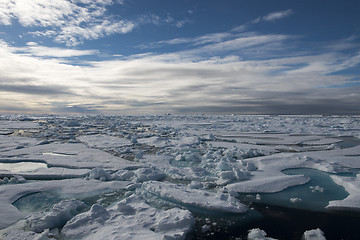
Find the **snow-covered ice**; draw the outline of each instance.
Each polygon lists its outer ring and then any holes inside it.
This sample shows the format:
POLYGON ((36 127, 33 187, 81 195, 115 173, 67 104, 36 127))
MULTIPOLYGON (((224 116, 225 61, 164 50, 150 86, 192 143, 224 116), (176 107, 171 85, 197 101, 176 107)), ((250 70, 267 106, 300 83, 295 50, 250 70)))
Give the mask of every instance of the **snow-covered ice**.
POLYGON ((322 233, 321 229, 317 228, 318 229, 307 230, 309 231, 304 232, 303 237, 304 240, 326 240, 326 239, 323 232, 322 233))
POLYGON ((131 196, 117 203, 114 207, 107 209, 97 204, 93 205, 89 211, 80 214, 68 221, 62 230, 62 234, 68 239, 122 239, 126 240, 139 239, 180 239, 185 239, 186 235, 192 228, 195 223, 195 220, 190 211, 174 208, 167 210, 158 210, 145 203, 144 199, 135 196, 131 196))
POLYGON ((225 193, 217 193, 196 189, 192 189, 188 187, 177 184, 168 183, 152 181, 148 181, 150 182, 143 183, 144 190, 150 193, 158 196, 166 200, 182 205, 205 209, 213 211, 227 212, 236 213, 242 213, 247 211, 247 207, 241 203, 235 198, 229 194, 225 193))
MULTIPOLYGON (((297 172, 291 175, 287 171, 297 169, 312 169, 328 176, 321 181, 331 181, 344 188, 348 195, 342 199, 334 198, 308 209, 321 212, 334 211, 351 211, 360 209, 360 116, 354 116, 209 116, 205 115, 191 116, 162 115, 156 116, 56 116, 48 115, 38 116, 0 115, 0 230, 0 239, 47 239, 51 238, 70 239, 184 239, 188 236, 214 234, 211 223, 201 222, 204 214, 211 216, 235 216, 242 220, 227 220, 241 222, 255 211, 248 203, 240 201, 242 195, 250 195, 257 204, 268 204, 267 197, 292 189, 305 188, 310 194, 285 196, 284 207, 303 209, 312 197, 325 195, 332 197, 326 184, 314 181, 312 174, 297 172), (23 201, 35 204, 37 194, 50 194, 52 205, 41 208, 32 208, 26 213, 17 205, 23 201)), ((241 236, 250 239, 270 239, 263 230, 255 228, 241 236)), ((313 226, 315 230, 305 232, 303 237, 310 240, 312 236, 324 237, 325 233, 313 226)))
POLYGON ((331 176, 335 183, 339 185, 344 187, 347 192, 350 193, 348 197, 342 200, 331 201, 328 206, 328 208, 346 208, 360 210, 360 174, 357 174, 356 177, 351 177, 335 176, 331 176))

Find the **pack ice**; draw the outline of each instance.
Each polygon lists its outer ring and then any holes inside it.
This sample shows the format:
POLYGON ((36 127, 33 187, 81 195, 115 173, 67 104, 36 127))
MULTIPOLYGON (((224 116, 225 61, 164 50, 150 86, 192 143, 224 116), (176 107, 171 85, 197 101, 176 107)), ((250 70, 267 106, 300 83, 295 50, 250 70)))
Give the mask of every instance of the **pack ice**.
MULTIPOLYGON (((156 116, 104 116, 0 115, 0 235, 3 239, 185 239, 200 235, 210 229, 210 225, 199 226, 202 217, 211 216, 246 216, 250 208, 240 200, 240 195, 249 194, 255 196, 254 201, 266 201, 261 194, 277 194, 315 182, 307 187, 309 193, 302 198, 290 194, 285 196, 294 208, 317 201, 317 196, 326 195, 327 204, 323 206, 314 205, 317 211, 325 211, 329 209, 360 210, 360 138, 360 118, 356 116, 212 116, 205 115, 193 116, 160 115, 156 116), (348 194, 340 199, 327 193, 329 189, 341 186, 348 194), (308 174, 304 169, 309 169, 327 175, 331 184, 308 174), (286 172, 293 169, 292 175, 286 172)), ((251 229, 247 237, 251 239, 267 239, 265 232, 259 229, 251 229)), ((306 232, 305 238, 310 239, 316 232, 306 232)))

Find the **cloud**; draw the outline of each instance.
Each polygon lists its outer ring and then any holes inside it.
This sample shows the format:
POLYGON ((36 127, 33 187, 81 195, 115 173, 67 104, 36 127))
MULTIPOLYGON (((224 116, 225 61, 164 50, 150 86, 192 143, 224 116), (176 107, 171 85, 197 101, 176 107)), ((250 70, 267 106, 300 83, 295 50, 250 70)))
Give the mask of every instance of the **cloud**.
MULTIPOLYGON (((264 16, 261 16, 252 21, 243 24, 235 27, 230 31, 226 32, 214 33, 206 34, 202 36, 189 38, 178 38, 149 43, 138 46, 140 48, 146 49, 147 48, 156 48, 161 47, 165 45, 169 45, 188 44, 190 43, 194 45, 199 45, 211 43, 219 43, 232 38, 233 39, 237 37, 241 37, 244 35, 255 34, 250 32, 245 32, 250 26, 260 22, 265 21, 271 22, 283 18, 287 17, 293 14, 293 10, 289 9, 288 10, 270 13, 264 16)), ((158 24, 160 19, 161 18, 156 17, 158 24)), ((184 22, 190 22, 192 21, 186 20, 184 22)), ((172 23, 174 20, 170 18, 172 23)), ((181 28, 184 25, 180 24, 181 28)), ((181 24, 184 21, 180 21, 181 24)))
POLYGON ((58 113, 71 114, 75 113, 80 114, 78 113, 85 114, 100 114, 101 112, 100 110, 104 107, 100 106, 97 106, 93 104, 89 103, 71 103, 73 104, 68 104, 65 106, 56 106, 56 105, 52 107, 52 111, 54 111, 58 113))
POLYGON ((28 112, 50 112, 109 113, 113 114, 138 113, 147 114, 171 112, 262 113, 270 114, 331 113, 354 113, 360 114, 357 104, 360 100, 359 87, 348 84, 359 76, 339 73, 340 71, 359 66, 360 62, 360 47, 352 44, 348 39, 346 51, 339 49, 320 48, 318 53, 310 53, 299 49, 300 39, 288 35, 230 31, 185 39, 172 39, 185 45, 184 50, 161 54, 145 52, 142 54, 130 56, 119 56, 111 60, 85 62, 82 66, 72 65, 70 58, 65 62, 61 58, 69 56, 81 56, 87 54, 98 54, 93 50, 76 50, 44 47, 32 41, 22 48, 12 46, 0 40, 0 88, 4 90, 0 96, 0 111, 26 108, 28 112), (202 40, 199 44, 195 44, 195 39, 202 40))
POLYGON ((275 12, 270 13, 264 16, 261 16, 252 21, 252 23, 256 23, 264 21, 269 22, 273 22, 280 19, 285 18, 293 14, 294 13, 293 10, 289 9, 287 10, 275 12))
POLYGON ((26 85, 4 84, 0 84, 0 92, 11 92, 28 94, 33 95, 51 95, 49 96, 58 95, 69 94, 63 86, 55 86, 57 85, 51 86, 46 86, 26 85))
POLYGON ((192 21, 187 18, 177 20, 169 15, 163 18, 153 14, 144 14, 137 17, 133 20, 124 19, 119 16, 110 14, 108 9, 116 4, 125 5, 125 1, 117 0, 98 0, 94 1, 86 0, 30 0, 2 0, 0 3, 0 24, 5 25, 11 25, 14 20, 18 20, 21 25, 33 30, 26 33, 33 36, 51 38, 60 43, 64 43, 68 46, 75 46, 81 44, 85 40, 90 40, 97 39, 116 34, 126 34, 133 31, 136 28, 146 24, 160 25, 167 24, 180 28, 192 21))
POLYGON ((17 51, 20 52, 25 53, 29 53, 33 56, 46 57, 67 58, 79 56, 93 55, 98 53, 98 51, 96 50, 81 50, 65 48, 51 47, 39 46, 37 43, 33 42, 27 42, 27 47, 17 48, 17 51))
POLYGON ((123 1, 101 0, 94 1, 82 0, 54 0, 50 1, 46 0, 2 0, 0 3, 0 24, 10 25, 13 19, 17 19, 22 26, 27 27, 39 27, 45 29, 31 32, 32 35, 40 36, 53 37, 57 42, 64 43, 69 46, 74 46, 80 44, 84 40, 95 39, 118 33, 123 34, 130 32, 135 28, 136 24, 130 21, 113 17, 107 15, 107 10, 106 8, 114 4, 123 4, 123 1))

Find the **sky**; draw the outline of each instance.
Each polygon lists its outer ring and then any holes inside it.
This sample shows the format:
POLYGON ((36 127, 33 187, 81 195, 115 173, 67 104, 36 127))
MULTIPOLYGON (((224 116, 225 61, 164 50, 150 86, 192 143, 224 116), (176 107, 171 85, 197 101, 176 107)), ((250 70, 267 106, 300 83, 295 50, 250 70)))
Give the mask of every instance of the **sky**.
POLYGON ((0 0, 0 113, 113 114, 201 114, 360 114, 360 1, 356 0, 196 0, 0 0))

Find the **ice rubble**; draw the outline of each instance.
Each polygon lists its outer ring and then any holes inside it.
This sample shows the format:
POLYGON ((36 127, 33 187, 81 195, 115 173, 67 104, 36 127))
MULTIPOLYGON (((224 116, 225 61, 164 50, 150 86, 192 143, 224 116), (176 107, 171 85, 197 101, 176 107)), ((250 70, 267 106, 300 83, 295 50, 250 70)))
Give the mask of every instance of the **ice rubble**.
MULTIPOLYGON (((311 179, 305 175, 287 175, 282 171, 293 168, 310 168, 329 173, 334 181, 345 188, 349 193, 347 199, 329 202, 328 207, 358 209, 360 205, 359 174, 355 177, 341 176, 337 174, 351 172, 360 167, 360 143, 359 136, 360 122, 358 117, 316 116, 177 116, 170 115, 158 116, 64 116, 22 117, 9 115, 0 117, 0 163, 12 164, 19 163, 41 163, 47 166, 33 171, 0 169, 0 213, 6 217, 0 219, 0 229, 5 228, 26 216, 11 204, 19 198, 31 193, 52 190, 59 191, 63 197, 51 212, 47 212, 36 219, 36 214, 28 219, 33 219, 33 230, 44 233, 36 233, 14 228, 6 230, 7 236, 23 235, 24 239, 34 237, 42 239, 59 234, 69 239, 96 239, 100 236, 111 239, 121 234, 123 240, 145 237, 152 239, 184 239, 195 223, 190 211, 173 208, 166 210, 156 209, 146 203, 146 197, 150 195, 158 200, 160 205, 164 201, 186 209, 201 209, 210 212, 227 212, 242 214, 248 209, 235 196, 239 193, 272 193, 307 183, 311 179), (75 210, 82 204, 72 206, 69 201, 82 195, 113 191, 121 189, 127 192, 125 200, 117 199, 107 208, 94 204, 90 210, 79 214, 75 210), (60 216, 54 225, 44 225, 44 219, 60 216), (58 234, 55 230, 46 230, 66 224, 58 234)), ((261 230, 252 230, 248 236, 269 239, 261 230)), ((289 201, 298 201, 289 195, 289 201)))
POLYGON ((326 240, 326 239, 323 232, 318 228, 317 229, 309 230, 305 232, 304 231, 303 238, 305 240, 326 240))
POLYGON ((228 212, 233 213, 241 213, 246 212, 248 208, 242 204, 235 198, 229 194, 225 193, 217 193, 196 189, 191 189, 191 188, 176 184, 160 182, 152 181, 146 182, 141 186, 145 189, 144 190, 150 193, 158 196, 168 201, 185 206, 192 207, 201 208, 212 211, 228 212))
MULTIPOLYGON (((276 240, 276 239, 269 237, 267 237, 267 233, 265 231, 258 228, 254 228, 254 229, 249 230, 247 237, 248 240, 276 240)), ((318 228, 316 229, 308 230, 304 232, 302 238, 300 239, 307 240, 326 240, 326 239, 323 232, 318 228)))
POLYGON ((75 199, 69 200, 64 200, 53 206, 51 212, 42 217, 34 216, 28 219, 30 222, 30 229, 35 232, 40 233, 47 229, 60 228, 65 225, 67 221, 68 221, 80 212, 81 208, 85 208, 87 206, 82 202, 75 199))
POLYGON ((192 228, 195 223, 195 220, 190 211, 174 208, 167 210, 158 210, 146 204, 141 197, 131 196, 117 203, 114 207, 106 209, 99 205, 93 205, 89 211, 80 214, 68 221, 62 230, 62 234, 68 239, 118 239, 120 235, 122 239, 126 240, 139 239, 180 239, 185 239, 186 235, 192 228))
POLYGON ((32 193, 48 191, 58 191, 62 195, 70 198, 73 197, 97 195, 101 192, 112 191, 120 189, 124 189, 129 182, 121 182, 117 181, 113 182, 103 182, 95 180, 73 179, 64 179, 66 180, 46 181, 39 181, 13 185, 4 185, 0 186, 0 210, 1 214, 0 223, 0 229, 4 228, 14 223, 20 219, 25 217, 27 215, 19 211, 12 203, 21 197, 32 193))

